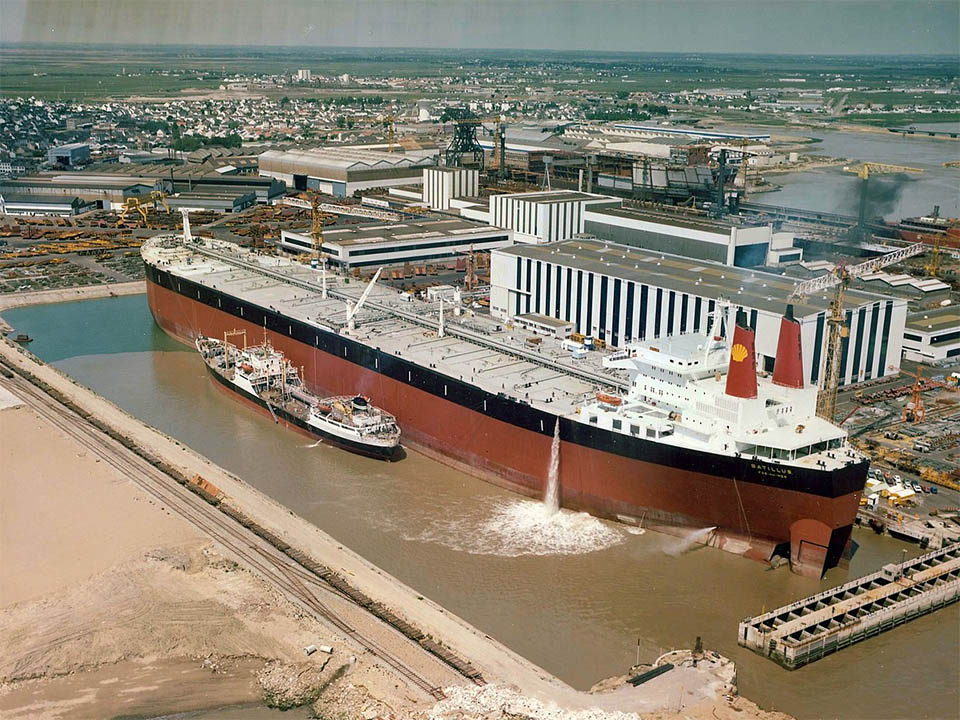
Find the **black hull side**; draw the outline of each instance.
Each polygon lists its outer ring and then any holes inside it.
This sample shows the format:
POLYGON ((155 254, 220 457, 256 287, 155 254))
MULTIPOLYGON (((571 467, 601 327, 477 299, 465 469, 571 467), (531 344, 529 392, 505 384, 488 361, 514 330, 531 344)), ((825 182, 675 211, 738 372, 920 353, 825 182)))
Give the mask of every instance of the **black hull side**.
POLYGON ((677 470, 708 474, 722 481, 732 479, 773 489, 793 491, 826 499, 835 499, 863 491, 869 462, 864 460, 830 471, 785 465, 775 461, 721 454, 673 446, 592 426, 536 408, 523 401, 498 393, 491 393, 477 386, 372 347, 332 331, 310 325, 276 311, 177 276, 145 262, 147 281, 184 297, 287 337, 313 350, 325 353, 472 411, 549 438, 553 436, 555 424, 559 419, 561 440, 624 458, 677 470))

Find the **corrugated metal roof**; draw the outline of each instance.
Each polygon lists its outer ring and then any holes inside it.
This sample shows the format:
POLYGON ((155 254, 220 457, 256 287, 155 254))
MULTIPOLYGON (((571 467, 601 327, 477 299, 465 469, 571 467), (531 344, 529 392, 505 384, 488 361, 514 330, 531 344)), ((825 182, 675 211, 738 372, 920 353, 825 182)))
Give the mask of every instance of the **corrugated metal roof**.
MULTIPOLYGON (((708 298, 724 297, 735 304, 776 313, 783 312, 789 295, 797 281, 778 274, 708 263, 704 261, 595 240, 577 239, 562 242, 537 245, 516 245, 495 252, 543 261, 708 298)), ((827 310, 832 294, 829 290, 821 294, 793 301, 797 317, 803 317, 827 310)), ((846 294, 848 308, 875 302, 883 296, 849 289, 846 294)))

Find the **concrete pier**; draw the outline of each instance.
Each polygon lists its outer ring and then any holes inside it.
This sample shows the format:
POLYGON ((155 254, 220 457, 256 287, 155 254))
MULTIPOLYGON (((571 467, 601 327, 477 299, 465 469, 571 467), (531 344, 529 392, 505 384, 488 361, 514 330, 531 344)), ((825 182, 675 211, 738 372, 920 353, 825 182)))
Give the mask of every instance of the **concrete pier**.
POLYGON ((879 571, 756 617, 747 618, 739 624, 738 643, 790 669, 794 669, 838 650, 956 601, 960 598, 960 542, 902 563, 886 565, 879 571))

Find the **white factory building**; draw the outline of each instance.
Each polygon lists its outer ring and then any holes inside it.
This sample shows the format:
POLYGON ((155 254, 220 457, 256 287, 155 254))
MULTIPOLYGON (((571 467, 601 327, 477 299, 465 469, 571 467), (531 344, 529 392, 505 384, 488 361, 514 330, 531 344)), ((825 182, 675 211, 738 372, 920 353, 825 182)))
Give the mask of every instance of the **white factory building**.
POLYGON ((619 207, 623 202, 618 198, 581 192, 565 190, 491 195, 489 199, 489 221, 491 225, 513 230, 516 243, 545 243, 568 239, 584 231, 584 215, 588 209, 604 207, 619 207))
MULTIPOLYGON (((410 263, 414 264, 465 258, 470 251, 488 251, 509 246, 513 242, 509 231, 484 226, 454 218, 446 218, 382 225, 363 225, 323 229, 323 253, 333 265, 348 269, 360 267, 410 263)), ((312 240, 308 234, 284 230, 281 233, 281 248, 293 252, 311 252, 312 240)))
MULTIPOLYGON (((547 245, 520 244, 492 252, 490 313, 504 320, 531 313, 572 322, 577 332, 602 340, 610 347, 623 347, 633 341, 681 334, 706 332, 718 298, 722 297, 745 310, 757 334, 756 345, 760 370, 772 371, 781 317, 794 281, 783 276, 593 240, 578 239, 547 245)), ((843 341, 841 356, 841 384, 851 384, 899 372, 907 301, 851 290, 845 295, 850 336, 843 341)), ((795 304, 795 317, 801 323, 805 377, 814 384, 823 372, 829 298, 825 295, 803 299, 795 304)))
POLYGON ((424 168, 422 177, 423 187, 422 201, 430 208, 434 210, 450 210, 452 199, 462 197, 473 197, 479 195, 479 172, 475 169, 451 167, 424 168))
POLYGON ((931 310, 924 310, 912 313, 907 318, 904 333, 903 351, 906 359, 928 364, 932 364, 960 357, 960 308, 951 305, 931 310))
POLYGON ((611 242, 741 267, 754 267, 767 264, 775 265, 802 261, 802 249, 793 247, 793 233, 775 232, 770 224, 737 224, 727 221, 715 220, 705 216, 700 217, 632 208, 596 206, 586 209, 583 218, 583 232, 611 242))
POLYGON ((365 148, 361 146, 332 146, 305 150, 270 150, 261 154, 258 160, 259 174, 287 182, 287 187, 297 190, 311 189, 338 197, 349 197, 359 190, 421 183, 423 178, 423 168, 436 165, 436 154, 420 153, 389 152, 365 148))

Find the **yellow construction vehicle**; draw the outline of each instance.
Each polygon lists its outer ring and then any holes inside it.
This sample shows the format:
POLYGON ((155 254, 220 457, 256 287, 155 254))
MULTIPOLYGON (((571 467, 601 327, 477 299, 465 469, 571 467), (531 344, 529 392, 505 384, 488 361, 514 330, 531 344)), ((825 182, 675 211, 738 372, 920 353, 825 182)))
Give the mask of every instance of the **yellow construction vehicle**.
POLYGON ((841 339, 849 334, 846 322, 843 301, 846 290, 854 278, 876 272, 881 268, 901 261, 926 251, 925 243, 917 243, 854 266, 839 263, 830 273, 796 284, 787 301, 804 297, 833 288, 834 292, 827 318, 828 330, 823 372, 819 374, 822 380, 817 402, 817 415, 835 423, 837 393, 840 373, 841 339))

